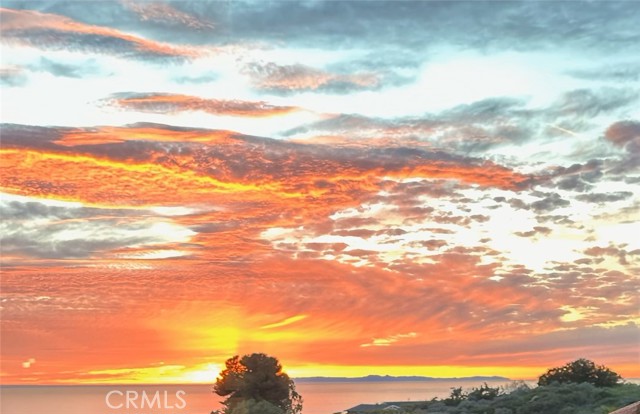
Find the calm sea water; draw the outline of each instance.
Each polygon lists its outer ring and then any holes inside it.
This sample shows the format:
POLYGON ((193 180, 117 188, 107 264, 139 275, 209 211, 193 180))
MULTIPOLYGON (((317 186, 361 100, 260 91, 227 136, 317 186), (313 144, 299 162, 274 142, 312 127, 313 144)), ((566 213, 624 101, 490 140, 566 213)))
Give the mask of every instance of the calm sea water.
MULTIPOLYGON (((5 414, 209 414, 212 409, 220 408, 219 396, 212 394, 210 385, 146 385, 142 386, 120 385, 85 385, 81 386, 0 386, 0 413, 5 414), (126 407, 128 392, 130 405, 126 407)), ((296 384, 297 391, 304 397, 304 414, 333 414, 362 403, 376 403, 388 401, 428 400, 434 397, 447 397, 452 387, 470 388, 480 386, 483 382, 473 381, 453 381, 439 380, 435 381, 403 382, 351 382, 337 383, 301 382, 296 384)), ((489 382, 493 386, 506 385, 505 381, 489 382)))

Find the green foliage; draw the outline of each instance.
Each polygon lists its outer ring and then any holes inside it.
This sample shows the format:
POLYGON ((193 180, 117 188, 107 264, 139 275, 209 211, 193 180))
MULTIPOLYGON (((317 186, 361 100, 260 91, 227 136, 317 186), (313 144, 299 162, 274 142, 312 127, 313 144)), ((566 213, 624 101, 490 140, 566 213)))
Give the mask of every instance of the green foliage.
MULTIPOLYGON (((255 407, 256 404, 269 405, 281 410, 273 414, 297 414, 302 412, 302 397, 296 392, 294 382, 282 371, 282 367, 277 359, 263 354, 255 353, 241 357, 235 356, 225 362, 226 369, 222 371, 213 388, 215 394, 228 397, 223 403, 226 407, 223 414, 235 414, 264 413, 255 407), (246 411, 250 409, 254 411, 246 411)), ((271 414, 271 411, 265 411, 264 414, 271 414)))
POLYGON ((557 384, 539 387, 533 390, 533 395, 527 405, 522 408, 518 414, 534 414, 541 413, 574 414, 588 413, 592 407, 597 398, 597 389, 590 383, 573 384, 557 384))
POLYGON ((607 387, 616 385, 622 378, 616 373, 604 366, 596 366, 593 362, 586 359, 579 359, 560 367, 549 369, 546 373, 539 377, 538 384, 542 386, 551 384, 555 382, 562 383, 590 383, 599 387, 607 387))
POLYGON ((284 411, 276 406, 264 400, 258 401, 251 399, 247 400, 244 400, 237 404, 228 414, 284 414, 284 411))
POLYGON ((525 381, 521 380, 515 380, 501 387, 502 389, 502 394, 508 394, 516 391, 529 390, 532 388, 525 381))
POLYGON ((420 414, 572 414, 606 414, 636 401, 640 400, 640 385, 632 384, 620 384, 613 387, 602 388, 590 383, 554 383, 550 385, 531 388, 524 384, 515 384, 505 387, 494 396, 497 389, 484 385, 469 392, 465 392, 460 388, 454 388, 448 398, 441 400, 435 399, 428 402, 416 403, 413 408, 409 407, 403 407, 407 413, 420 414), (492 396, 492 399, 482 398, 472 399, 470 397, 474 392, 478 395, 492 396), (503 391, 508 388, 510 392, 503 391))

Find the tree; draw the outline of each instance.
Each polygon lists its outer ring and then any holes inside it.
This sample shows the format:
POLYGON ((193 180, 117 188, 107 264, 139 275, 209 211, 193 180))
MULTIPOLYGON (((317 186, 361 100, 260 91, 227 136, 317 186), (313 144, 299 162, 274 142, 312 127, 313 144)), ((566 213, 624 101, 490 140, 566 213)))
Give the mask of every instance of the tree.
POLYGON ((462 387, 459 387, 455 388, 451 388, 451 393, 449 397, 450 398, 445 399, 444 402, 447 406, 456 406, 466 399, 468 395, 467 393, 463 391, 462 387))
POLYGON ((471 400, 492 400, 496 398, 500 393, 500 388, 495 388, 489 387, 486 382, 479 388, 475 388, 468 394, 467 398, 471 400))
POLYGON ((251 414, 266 411, 266 407, 272 406, 268 412, 288 414, 299 414, 302 410, 302 397, 296 392, 294 383, 287 374, 282 371, 282 366, 276 358, 259 353, 255 353, 241 357, 235 356, 225 362, 226 369, 222 371, 213 388, 215 394, 228 397, 223 403, 225 407, 224 414, 251 414))
POLYGON ((554 382, 563 383, 590 383, 599 387, 604 387, 616 385, 622 378, 616 373, 604 366, 597 366, 592 361, 585 359, 579 359, 560 367, 549 369, 546 373, 539 377, 538 384, 540 386, 549 385, 554 382))

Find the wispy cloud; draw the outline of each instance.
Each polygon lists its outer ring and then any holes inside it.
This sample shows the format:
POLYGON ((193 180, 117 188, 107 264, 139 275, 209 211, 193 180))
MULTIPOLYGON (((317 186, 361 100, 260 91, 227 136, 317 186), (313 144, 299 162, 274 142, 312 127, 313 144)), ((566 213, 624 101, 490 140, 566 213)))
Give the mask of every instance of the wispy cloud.
POLYGON ((150 21, 168 25, 186 26, 186 27, 200 31, 210 31, 215 28, 215 24, 210 21, 201 18, 194 14, 187 13, 178 9, 167 3, 155 2, 141 3, 130 0, 123 0, 122 3, 125 7, 137 14, 142 21, 150 21))
POLYGON ((161 93, 117 93, 106 99, 106 103, 125 109, 143 112, 166 114, 188 111, 200 111, 215 115, 254 117, 281 115, 301 110, 300 108, 289 106, 279 106, 271 105, 263 101, 253 102, 249 101, 208 99, 192 96, 161 93))
POLYGON ((60 15, 27 10, 16 10, 4 8, 1 11, 3 41, 11 44, 26 45, 42 49, 75 51, 106 54, 127 58, 142 59, 159 59, 182 60, 197 57, 198 53, 193 49, 186 47, 175 46, 146 39, 111 28, 85 24, 60 15))
POLYGON ((269 61, 269 63, 248 63, 243 72, 251 78, 254 87, 265 92, 280 94, 298 93, 312 91, 322 91, 332 93, 346 93, 361 90, 367 90, 374 89, 380 86, 379 78, 374 73, 346 74, 331 73, 300 64, 282 66, 269 61))
POLYGON ((285 319, 279 322, 277 322, 265 325, 260 328, 262 329, 273 329, 282 327, 290 325, 305 319, 309 316, 307 315, 297 315, 285 319))
POLYGON ((0 81, 3 85, 12 86, 21 86, 26 84, 27 80, 26 71, 24 68, 15 66, 9 66, 0 68, 0 81))
POLYGON ((414 338, 418 335, 414 332, 406 334, 400 334, 392 335, 388 337, 384 338, 375 338, 372 342, 360 345, 362 347, 384 347, 389 346, 403 339, 408 338, 414 338))

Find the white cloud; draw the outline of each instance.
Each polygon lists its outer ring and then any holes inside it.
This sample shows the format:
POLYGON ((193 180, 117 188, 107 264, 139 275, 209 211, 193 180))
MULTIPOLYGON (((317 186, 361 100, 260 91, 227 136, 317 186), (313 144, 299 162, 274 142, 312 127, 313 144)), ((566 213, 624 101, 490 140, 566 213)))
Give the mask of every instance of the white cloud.
POLYGON ((369 343, 361 344, 360 347, 386 347, 391 345, 403 339, 415 338, 418 336, 416 332, 411 332, 406 334, 397 334, 382 338, 375 338, 369 343))

